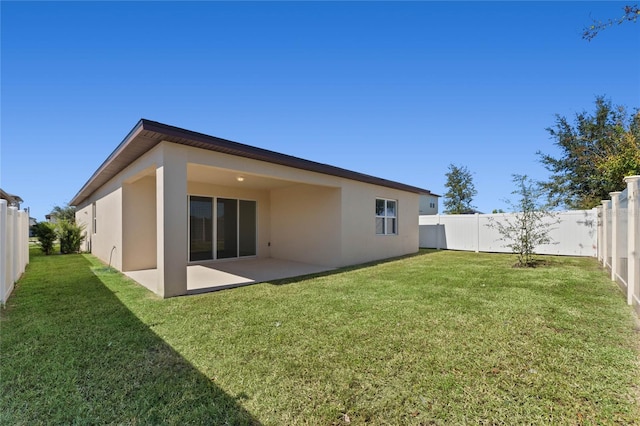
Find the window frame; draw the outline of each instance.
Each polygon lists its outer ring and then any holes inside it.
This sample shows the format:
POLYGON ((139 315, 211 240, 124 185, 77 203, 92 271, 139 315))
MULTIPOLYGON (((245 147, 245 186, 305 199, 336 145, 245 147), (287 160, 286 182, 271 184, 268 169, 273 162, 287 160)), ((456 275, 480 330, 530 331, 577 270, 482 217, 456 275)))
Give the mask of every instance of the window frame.
POLYGON ((92 234, 97 234, 97 204, 98 203, 94 202, 92 204, 92 234))
POLYGON ((378 235, 388 236, 389 235, 398 235, 398 206, 399 204, 397 199, 391 199, 379 197, 376 197, 375 202, 375 234, 378 235), (378 204, 379 200, 384 202, 384 207, 382 213, 382 215, 378 214, 378 204), (395 204, 392 215, 389 214, 389 210, 388 203, 392 202, 395 204), (382 219, 382 232, 378 232, 378 224, 377 226, 378 219, 382 219), (389 232, 388 225, 390 219, 393 224, 393 232, 389 232))

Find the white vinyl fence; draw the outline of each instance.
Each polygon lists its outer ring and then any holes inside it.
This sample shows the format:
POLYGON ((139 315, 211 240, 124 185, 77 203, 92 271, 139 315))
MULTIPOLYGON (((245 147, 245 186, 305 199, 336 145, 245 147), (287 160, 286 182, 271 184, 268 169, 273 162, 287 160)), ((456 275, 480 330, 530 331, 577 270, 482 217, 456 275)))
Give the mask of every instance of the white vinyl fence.
POLYGON ((14 283, 18 280, 24 271, 29 261, 29 217, 28 212, 19 210, 15 207, 8 207, 6 200, 0 200, 0 303, 5 304, 14 287, 14 283))
POLYGON ((598 258, 606 268, 611 271, 611 279, 617 282, 627 297, 627 303, 633 306, 640 315, 640 203, 639 188, 640 176, 630 176, 625 178, 628 187, 622 192, 610 192, 611 200, 602 200, 602 206, 598 208, 599 219, 598 226, 598 236, 601 243, 598 248, 598 258))
MULTIPOLYGON (((492 221, 499 222, 511 219, 516 213, 496 214, 450 215, 423 215, 419 216, 420 247, 481 252, 493 252, 508 253, 512 250, 506 246, 497 229, 489 226, 492 221)), ((558 212, 555 218, 547 219, 552 223, 549 235, 554 243, 542 245, 536 248, 536 254, 546 254, 597 257, 597 209, 558 212)))

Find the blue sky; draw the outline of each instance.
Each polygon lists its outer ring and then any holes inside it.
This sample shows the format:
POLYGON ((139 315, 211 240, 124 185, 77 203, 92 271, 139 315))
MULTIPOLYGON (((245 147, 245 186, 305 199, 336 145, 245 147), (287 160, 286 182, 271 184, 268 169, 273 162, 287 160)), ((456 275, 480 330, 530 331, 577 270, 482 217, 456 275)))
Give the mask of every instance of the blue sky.
POLYGON ((625 2, 234 2, 1 2, 1 106, 0 187, 22 197, 38 221, 55 206, 68 202, 141 117, 417 186, 442 195, 448 163, 467 166, 472 172, 478 194, 473 202, 482 212, 507 207, 503 200, 510 197, 512 173, 527 174, 538 180, 548 177, 535 152, 557 153, 545 128, 554 125, 555 114, 570 116, 584 110, 591 111, 597 94, 632 109, 640 106, 640 24, 626 24, 605 30, 591 42, 580 39, 582 30, 593 19, 619 17, 625 2))

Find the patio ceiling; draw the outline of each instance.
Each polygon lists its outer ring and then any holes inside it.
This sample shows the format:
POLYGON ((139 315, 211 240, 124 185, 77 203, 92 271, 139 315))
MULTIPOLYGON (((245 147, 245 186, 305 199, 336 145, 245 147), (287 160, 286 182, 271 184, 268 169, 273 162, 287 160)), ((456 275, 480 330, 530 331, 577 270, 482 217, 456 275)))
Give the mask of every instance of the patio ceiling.
POLYGON ((187 180, 191 182, 214 183, 221 186, 236 188, 264 190, 282 188, 296 184, 296 182, 262 176, 226 169, 190 163, 187 166, 187 180), (237 180, 242 177, 242 181, 237 180))

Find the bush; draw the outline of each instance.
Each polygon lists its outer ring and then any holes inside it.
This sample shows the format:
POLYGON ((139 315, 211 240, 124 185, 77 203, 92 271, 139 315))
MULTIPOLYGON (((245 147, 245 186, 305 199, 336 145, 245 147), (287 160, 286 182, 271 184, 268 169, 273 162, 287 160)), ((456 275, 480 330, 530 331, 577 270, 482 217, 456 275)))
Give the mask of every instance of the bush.
POLYGON ((58 221, 58 236, 60 240, 60 250, 62 254, 77 253, 80 251, 80 247, 85 238, 83 234, 84 229, 84 225, 78 225, 67 220, 58 221))
POLYGON ((49 255, 53 253, 53 246, 57 236, 56 233, 55 225, 47 222, 40 222, 33 226, 35 231, 35 235, 39 242, 41 250, 46 254, 44 255, 49 255))
POLYGON ((508 219, 504 222, 500 222, 490 219, 489 227, 494 228, 501 234, 500 240, 505 241, 505 246, 511 249, 517 256, 519 267, 534 267, 536 263, 534 257, 536 246, 553 243, 550 234, 553 225, 559 222, 555 213, 549 210, 547 206, 541 204, 539 200, 543 192, 532 182, 528 176, 514 174, 513 181, 517 188, 511 193, 520 197, 516 203, 507 200, 508 204, 514 209, 514 215, 512 219, 508 219))

